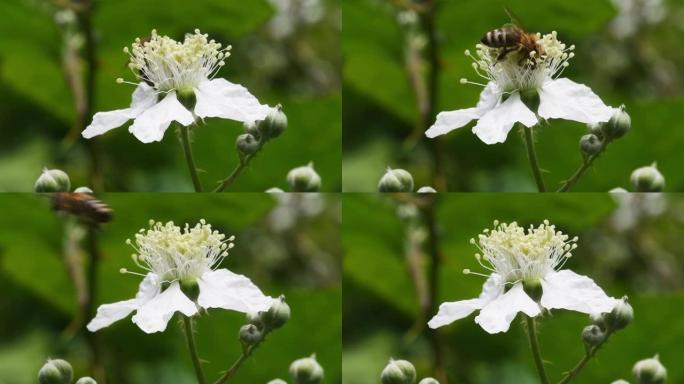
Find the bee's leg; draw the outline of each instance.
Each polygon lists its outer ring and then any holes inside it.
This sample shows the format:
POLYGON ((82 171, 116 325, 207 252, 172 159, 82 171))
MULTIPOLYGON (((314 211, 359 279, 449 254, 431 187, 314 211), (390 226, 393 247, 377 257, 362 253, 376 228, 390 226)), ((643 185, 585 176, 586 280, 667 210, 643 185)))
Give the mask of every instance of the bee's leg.
POLYGON ((513 48, 508 47, 504 47, 497 57, 497 61, 500 61, 504 59, 508 54, 514 50, 513 48))

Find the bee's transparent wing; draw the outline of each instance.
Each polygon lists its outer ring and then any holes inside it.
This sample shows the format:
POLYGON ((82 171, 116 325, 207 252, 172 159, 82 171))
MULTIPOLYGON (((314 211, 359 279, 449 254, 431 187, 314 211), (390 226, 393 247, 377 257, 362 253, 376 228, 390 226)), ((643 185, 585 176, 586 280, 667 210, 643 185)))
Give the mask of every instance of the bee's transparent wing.
POLYGON ((520 20, 520 18, 515 14, 506 6, 505 5, 504 9, 506 13, 509 17, 511 21, 511 22, 504 25, 505 26, 520 28, 521 29, 526 30, 526 29, 520 20))

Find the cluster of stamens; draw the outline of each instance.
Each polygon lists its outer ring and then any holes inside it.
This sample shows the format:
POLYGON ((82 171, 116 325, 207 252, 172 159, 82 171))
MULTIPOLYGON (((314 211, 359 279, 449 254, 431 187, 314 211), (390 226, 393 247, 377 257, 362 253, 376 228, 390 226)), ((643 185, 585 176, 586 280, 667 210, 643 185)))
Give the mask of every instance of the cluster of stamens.
MULTIPOLYGON (((129 67, 140 81, 151 83, 155 89, 161 92, 167 92, 173 90, 183 93, 191 92, 201 81, 211 78, 225 63, 225 59, 229 57, 231 46, 223 47, 214 40, 208 40, 208 34, 201 34, 197 28, 193 34, 187 34, 183 42, 179 42, 167 36, 161 36, 153 29, 149 39, 136 38, 130 49, 126 47, 122 50, 130 56, 129 67)), ((124 79, 118 78, 117 83, 124 83, 124 79)))
MULTIPOLYGON (((150 220, 148 229, 141 229, 135 236, 134 240, 129 239, 125 241, 137 251, 131 256, 135 264, 144 270, 157 274, 161 281, 170 282, 174 281, 193 282, 204 273, 219 266, 223 259, 228 256, 228 251, 233 247, 234 236, 227 238, 222 234, 215 230, 203 219, 191 228, 188 223, 182 228, 171 222, 164 224, 150 220)), ((121 273, 137 273, 122 269, 121 273)))
MULTIPOLYGON (((550 271, 561 269, 566 261, 572 256, 572 252, 577 246, 577 237, 571 238, 557 229, 546 220, 536 228, 531 226, 526 230, 515 222, 508 224, 495 221, 492 229, 486 229, 475 239, 470 240, 482 253, 475 253, 475 258, 481 266, 492 273, 498 274, 505 283, 529 282, 537 282, 550 271)), ((463 273, 490 276, 465 269, 463 273)))
MULTIPOLYGON (((536 49, 529 52, 526 57, 521 57, 517 51, 512 51, 501 58, 502 50, 509 48, 493 48, 480 44, 476 44, 476 51, 474 55, 467 49, 464 54, 473 60, 472 66, 479 77, 483 78, 487 82, 493 82, 504 92, 509 92, 531 90, 540 88, 546 81, 557 78, 561 75, 565 68, 569 66, 569 60, 574 57, 574 45, 568 47, 557 39, 557 31, 542 36, 539 32, 536 37, 536 49)), ((469 83, 483 86, 487 86, 464 78, 460 82, 464 84, 469 83)))

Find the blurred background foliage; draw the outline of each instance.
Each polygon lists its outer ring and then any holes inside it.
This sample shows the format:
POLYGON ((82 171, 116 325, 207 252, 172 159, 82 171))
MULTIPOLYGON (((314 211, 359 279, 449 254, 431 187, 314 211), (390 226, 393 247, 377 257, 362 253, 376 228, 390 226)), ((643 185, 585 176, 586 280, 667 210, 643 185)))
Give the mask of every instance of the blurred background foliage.
MULTIPOLYGON (((684 314, 684 246, 681 241, 684 224, 684 196, 653 194, 571 194, 567 195, 493 194, 480 193, 433 195, 416 195, 423 208, 402 201, 407 197, 345 194, 343 209, 344 290, 343 305, 343 382, 347 384, 378 383, 380 373, 390 357, 410 360, 417 366, 419 377, 447 375, 439 379, 442 384, 531 384, 539 383, 521 320, 516 319, 508 333, 492 335, 486 333, 469 317, 442 328, 435 333, 429 332, 426 323, 441 302, 473 298, 479 295, 484 279, 474 275, 463 275, 464 268, 483 273, 473 256, 477 250, 468 240, 492 225, 493 220, 514 221, 526 226, 548 219, 569 236, 579 236, 578 248, 565 267, 593 278, 610 296, 628 295, 635 312, 634 322, 626 329, 614 335, 580 375, 577 383, 608 383, 623 377, 632 382, 631 369, 636 361, 658 354, 668 370, 670 383, 684 382, 684 367, 680 364, 684 326, 681 319, 684 314), (425 303, 425 296, 434 295, 434 304, 425 303), (429 279, 433 271, 437 279, 429 279), (431 252, 433 243, 437 252, 431 252)), ((555 382, 583 356, 584 350, 580 337, 581 329, 590 322, 587 316, 576 312, 555 311, 539 323, 541 348, 551 380, 555 382)))
MULTIPOLYGON (((341 12, 338 0, 275 0, 243 1, 208 0, 188 1, 125 0, 111 1, 94 0, 92 17, 96 54, 96 74, 93 112, 128 107, 134 87, 115 83, 115 78, 133 79, 122 48, 131 44, 135 38, 149 35, 152 29, 177 39, 197 28, 219 42, 233 46, 232 55, 218 75, 247 87, 261 102, 273 105, 281 103, 290 120, 287 132, 268 146, 230 189, 240 191, 262 191, 275 186, 283 187, 288 170, 312 161, 323 179, 323 191, 339 191, 341 182, 341 104, 339 72, 341 57, 339 46, 341 12)), ((0 106, 0 125, 6 138, 0 145, 0 191, 30 191, 43 166, 65 169, 71 176, 75 185, 90 185, 97 191, 191 191, 192 187, 179 142, 173 129, 168 130, 162 143, 142 144, 123 128, 112 131, 92 142, 81 139, 79 118, 72 91, 73 78, 84 79, 85 63, 77 58, 84 55, 84 39, 73 12, 64 9, 64 4, 87 2, 92 0, 9 0, 0 2, 0 14, 6 16, 0 30, 5 37, 0 40, 0 86, 3 90, 3 102, 0 106)), ((233 143, 242 130, 240 123, 219 119, 209 119, 194 132, 194 148, 197 165, 207 173, 200 175, 206 186, 226 176, 239 161, 233 143)))
MULTIPOLYGON (((684 159, 681 149, 684 139, 681 112, 684 108, 684 81, 680 68, 684 67, 684 52, 679 48, 684 38, 684 3, 679 0, 599 0, 595 1, 523 0, 346 0, 343 5, 344 24, 343 43, 344 156, 343 191, 373 191, 386 166, 404 168, 413 174, 417 185, 434 185, 441 191, 534 191, 535 187, 522 139, 513 130, 506 143, 488 146, 479 141, 470 131, 472 124, 432 141, 424 137, 425 126, 416 94, 429 91, 430 41, 415 12, 408 10, 436 2, 434 21, 438 71, 434 115, 424 117, 431 125, 437 112, 474 106, 482 88, 458 83, 461 78, 476 79, 464 50, 474 48, 483 34, 510 21, 503 8, 507 6, 520 18, 526 29, 546 33, 555 30, 564 43, 577 45, 576 54, 564 76, 589 86, 609 105, 618 106, 624 103, 633 120, 631 133, 613 144, 573 190, 580 191, 606 191, 619 186, 627 187, 631 170, 657 161, 668 182, 666 190, 684 190, 684 176, 677 169, 684 159)), ((577 142, 586 130, 584 124, 554 120, 538 129, 537 149, 549 188, 556 187, 582 164, 577 142)))
MULTIPOLYGON (((283 293, 292 309, 292 318, 283 328, 274 332, 237 374, 235 381, 241 383, 264 383, 277 377, 290 381, 288 367, 293 360, 315 353, 326 374, 326 383, 341 383, 341 354, 340 201, 335 195, 303 194, 247 194, 218 196, 178 194, 106 194, 101 197, 114 210, 114 219, 99 231, 99 261, 94 305, 129 299, 135 294, 140 280, 137 276, 119 274, 119 268, 137 269, 129 257, 133 250, 124 242, 151 220, 195 223, 202 217, 223 233, 236 235, 236 246, 221 266, 252 279, 265 293, 275 296, 283 293)), ((37 372, 47 357, 68 359, 74 366, 76 375, 94 375, 93 353, 79 317, 78 291, 70 270, 87 270, 83 229, 74 228, 73 223, 51 211, 49 198, 42 196, 7 194, 0 197, 0 312, 0 384, 27 384, 36 382, 37 372)), ((148 335, 132 324, 129 317, 97 333, 95 341, 108 380, 98 382, 119 384, 150 383, 186 384, 196 383, 181 327, 172 319, 166 332, 148 335)), ((240 356, 241 348, 237 338, 239 327, 246 322, 243 314, 221 310, 211 310, 197 320, 199 350, 208 378, 214 379, 240 356)))

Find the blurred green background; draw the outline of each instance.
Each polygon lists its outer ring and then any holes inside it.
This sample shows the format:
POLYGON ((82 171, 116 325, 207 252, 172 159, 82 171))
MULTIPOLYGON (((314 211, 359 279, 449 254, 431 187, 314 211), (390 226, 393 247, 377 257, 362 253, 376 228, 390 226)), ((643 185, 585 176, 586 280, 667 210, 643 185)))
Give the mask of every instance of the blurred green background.
MULTIPOLYGON (((215 196, 179 194, 106 194, 101 197, 114 210, 114 220, 104 225, 99 236, 100 261, 97 273, 95 305, 133 298, 140 280, 137 276, 119 274, 122 267, 137 271, 129 255, 134 251, 124 242, 151 219, 181 223, 195 223, 202 217, 223 233, 236 235, 236 246, 221 266, 248 277, 268 295, 284 294, 292 310, 292 317, 286 325, 272 334, 239 371, 234 381, 241 383, 264 383, 277 377, 290 381, 288 367, 293 360, 315 354, 325 370, 326 383, 341 383, 341 356, 340 201, 335 195, 303 194, 273 195, 259 193, 215 196)), ((92 375, 92 350, 77 320, 78 309, 74 280, 68 272, 67 264, 82 269, 83 232, 69 230, 65 220, 52 212, 47 197, 29 195, 7 194, 0 197, 0 320, 0 384, 27 384, 36 382, 37 372, 47 357, 65 358, 73 364, 77 375, 92 375)), ((145 334, 132 323, 130 317, 95 333, 109 383, 123 384, 146 383, 190 384, 196 381, 180 326, 172 319, 165 333, 145 334)), ((221 310, 211 310, 197 321, 199 349, 208 378, 213 379, 237 359, 241 351, 237 336, 239 327, 245 323, 244 314, 221 310)))
MULTIPOLYGON (((530 384, 539 383, 520 318, 514 320, 509 333, 490 335, 474 323, 472 316, 439 329, 432 340, 425 322, 436 313, 434 308, 423 311, 418 286, 412 272, 424 277, 426 286, 436 283, 435 304, 472 298, 479 295, 484 279, 474 275, 463 275, 462 270, 468 268, 475 272, 484 272, 473 256, 477 250, 468 240, 491 227, 493 220, 516 221, 524 227, 548 219, 569 236, 579 236, 578 248, 565 267, 593 278, 610 296, 628 295, 635 311, 634 322, 624 330, 614 335, 580 375, 576 383, 608 383, 621 378, 634 382, 630 371, 636 361, 658 354, 670 373, 668 383, 684 383, 684 368, 680 362, 684 335, 684 245, 681 240, 684 226, 684 195, 637 194, 612 196, 605 194, 572 194, 559 196, 522 194, 451 194, 438 196, 430 215, 415 216, 415 210, 405 203, 398 204, 390 195, 344 195, 343 215, 344 285, 343 310, 343 383, 348 384, 378 383, 381 371, 390 357, 411 360, 416 366, 420 377, 437 375, 436 362, 441 360, 449 378, 441 384, 530 384), (439 260, 436 281, 429 278, 433 266, 430 249, 429 223, 434 223, 439 260)), ((583 356, 584 350, 580 337, 581 329, 590 322, 587 315, 559 310, 544 318, 539 324, 541 347, 551 381, 555 382, 583 356)))
MULTIPOLYGON (((281 103, 290 121, 287 132, 269 144, 231 188, 235 191, 262 191, 275 186, 284 188, 288 170, 312 162, 323 179, 323 191, 339 191, 341 187, 341 104, 339 72, 341 58, 339 38, 341 19, 339 0, 290 1, 276 0, 199 0, 190 2, 182 0, 124 0, 110 1, 94 0, 93 23, 96 47, 96 68, 94 112, 128 107, 134 86, 115 84, 116 77, 134 80, 122 48, 131 44, 135 38, 149 35, 152 29, 177 39, 197 28, 219 42, 233 46, 232 55, 218 75, 245 86, 263 103, 274 105, 281 103)), ((0 108, 0 126, 6 139, 0 144, 0 191, 30 191, 43 166, 67 170, 75 185, 90 185, 97 191, 191 191, 192 186, 175 129, 169 129, 161 143, 142 144, 127 132, 127 126, 109 132, 94 143, 82 139, 73 97, 66 74, 67 63, 75 63, 76 72, 83 76, 83 63, 72 58, 83 54, 84 38, 74 23, 74 15, 60 6, 73 0, 9 0, 0 2, 0 12, 5 19, 0 28, 0 86, 4 92, 0 108)), ((207 172, 200 175, 207 188, 228 175, 238 161, 234 145, 236 137, 242 132, 242 124, 222 119, 208 119, 194 133, 194 150, 198 167, 207 172)))
MULTIPOLYGON (((404 168, 413 173, 417 186, 432 185, 441 191, 534 191, 535 187, 522 140, 515 131, 510 132, 507 143, 488 146, 471 133, 472 124, 441 137, 436 141, 425 138, 414 89, 416 77, 427 83, 429 63, 428 37, 406 6, 436 2, 435 28, 438 51, 438 73, 435 112, 471 107, 476 104, 481 87, 459 84, 459 78, 478 80, 464 51, 475 47, 484 33, 510 21, 503 8, 507 6, 520 18, 526 29, 546 33, 556 30, 564 43, 577 45, 576 54, 564 76, 589 86, 609 105, 618 106, 624 103, 633 120, 632 131, 613 144, 573 190, 578 191, 606 191, 619 186, 628 187, 631 170, 656 161, 668 184, 665 190, 678 191, 684 190, 684 176, 677 167, 684 162, 684 123, 680 115, 684 107, 684 84, 681 69, 684 65, 684 51, 680 48, 684 37, 684 2, 677 0, 599 0, 593 1, 527 0, 345 0, 343 6, 344 27, 343 38, 343 100, 344 152, 343 191, 374 191, 385 167, 404 168)), ((582 163, 577 143, 586 130, 584 124, 554 120, 538 129, 537 149, 549 188, 557 187, 582 163)), ((433 115, 426 117, 432 125, 433 115)))

